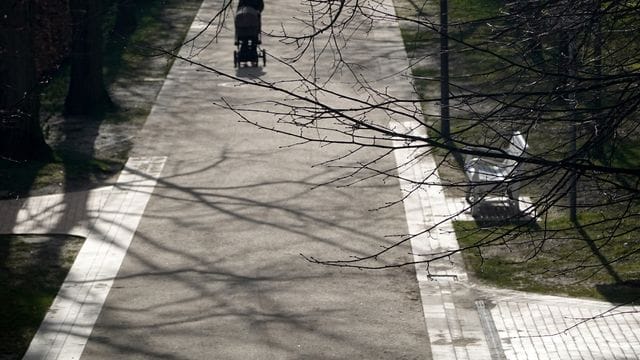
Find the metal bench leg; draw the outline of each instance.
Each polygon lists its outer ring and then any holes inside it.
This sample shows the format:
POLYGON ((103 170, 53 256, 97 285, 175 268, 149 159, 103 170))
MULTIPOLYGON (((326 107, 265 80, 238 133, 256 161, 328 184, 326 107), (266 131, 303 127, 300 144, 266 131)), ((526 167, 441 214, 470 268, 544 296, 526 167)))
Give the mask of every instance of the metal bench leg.
POLYGON ((507 190, 509 209, 512 215, 517 215, 520 213, 519 202, 519 195, 517 191, 515 191, 507 190))

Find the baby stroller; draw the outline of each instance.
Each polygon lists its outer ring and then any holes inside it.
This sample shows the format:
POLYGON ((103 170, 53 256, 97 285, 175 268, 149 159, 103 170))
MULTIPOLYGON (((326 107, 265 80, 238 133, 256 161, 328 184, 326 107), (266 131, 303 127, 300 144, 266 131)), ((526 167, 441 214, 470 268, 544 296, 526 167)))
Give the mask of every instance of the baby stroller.
POLYGON ((234 67, 238 67, 242 64, 251 63, 252 66, 258 66, 259 59, 262 58, 263 66, 266 66, 266 51, 259 48, 261 41, 261 13, 256 9, 248 6, 244 6, 237 9, 235 20, 235 44, 237 48, 234 52, 234 67))

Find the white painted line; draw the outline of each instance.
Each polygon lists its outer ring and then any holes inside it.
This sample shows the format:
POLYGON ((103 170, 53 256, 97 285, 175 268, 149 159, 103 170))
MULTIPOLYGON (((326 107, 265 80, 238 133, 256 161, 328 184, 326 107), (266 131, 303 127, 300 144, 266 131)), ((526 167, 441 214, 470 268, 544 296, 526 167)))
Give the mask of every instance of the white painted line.
MULTIPOLYGON (((415 267, 433 360, 468 359, 470 354, 479 359, 490 359, 491 356, 483 335, 479 317, 476 312, 464 311, 464 318, 461 318, 451 299, 451 281, 466 281, 467 277, 460 254, 449 258, 435 261, 430 264, 428 270, 425 264, 416 264, 415 267), (482 337, 476 344, 464 345, 465 341, 456 342, 467 338, 467 333, 482 337)), ((404 198, 403 202, 410 235, 421 234, 411 239, 411 243, 414 261, 425 261, 433 254, 459 248, 451 222, 452 218, 442 187, 439 183, 435 161, 431 156, 416 157, 413 150, 398 148, 403 144, 397 141, 394 153, 398 169, 400 184, 404 198)), ((414 129, 410 124, 398 124, 397 128, 414 129)))
MULTIPOLYGON (((442 186, 440 185, 435 162, 431 156, 419 156, 417 159, 413 150, 397 148, 394 152, 398 169, 401 187, 403 192, 405 212, 408 224, 408 229, 411 234, 424 234, 415 237, 411 243, 415 261, 423 261, 429 258, 428 254, 450 251, 459 248, 452 225, 451 221, 455 214, 449 214, 449 210, 442 186)), ((448 275, 453 278, 454 276, 463 281, 467 279, 467 275, 462 260, 458 255, 450 258, 436 261, 430 264, 430 274, 426 274, 422 279, 428 279, 428 275, 448 275)), ((398 142, 397 147, 402 145, 398 142)))
POLYGON ((109 195, 104 205, 59 292, 32 341, 24 359, 79 359, 85 346, 141 219, 145 208, 166 160, 166 157, 130 158, 121 174, 117 184, 109 195))

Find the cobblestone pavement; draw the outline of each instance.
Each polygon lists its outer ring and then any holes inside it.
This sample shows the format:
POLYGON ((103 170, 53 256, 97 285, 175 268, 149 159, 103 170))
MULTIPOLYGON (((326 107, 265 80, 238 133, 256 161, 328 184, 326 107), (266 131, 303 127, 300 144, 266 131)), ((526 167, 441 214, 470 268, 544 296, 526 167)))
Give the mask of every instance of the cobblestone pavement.
POLYGON ((502 348, 506 359, 640 359, 640 307, 629 306, 617 307, 604 302, 535 295, 512 292, 494 291, 489 294, 490 314, 500 339, 502 348))

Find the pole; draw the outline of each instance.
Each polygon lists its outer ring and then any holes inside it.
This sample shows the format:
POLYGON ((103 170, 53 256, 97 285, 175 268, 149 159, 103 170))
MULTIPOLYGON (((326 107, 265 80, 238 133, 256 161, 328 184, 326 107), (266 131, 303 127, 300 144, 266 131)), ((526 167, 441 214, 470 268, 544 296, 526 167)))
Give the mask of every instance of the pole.
POLYGON ((441 126, 441 135, 446 142, 450 140, 449 104, 449 71, 448 48, 448 7, 447 0, 440 0, 440 69, 441 73, 440 82, 441 99, 440 104, 441 126))

